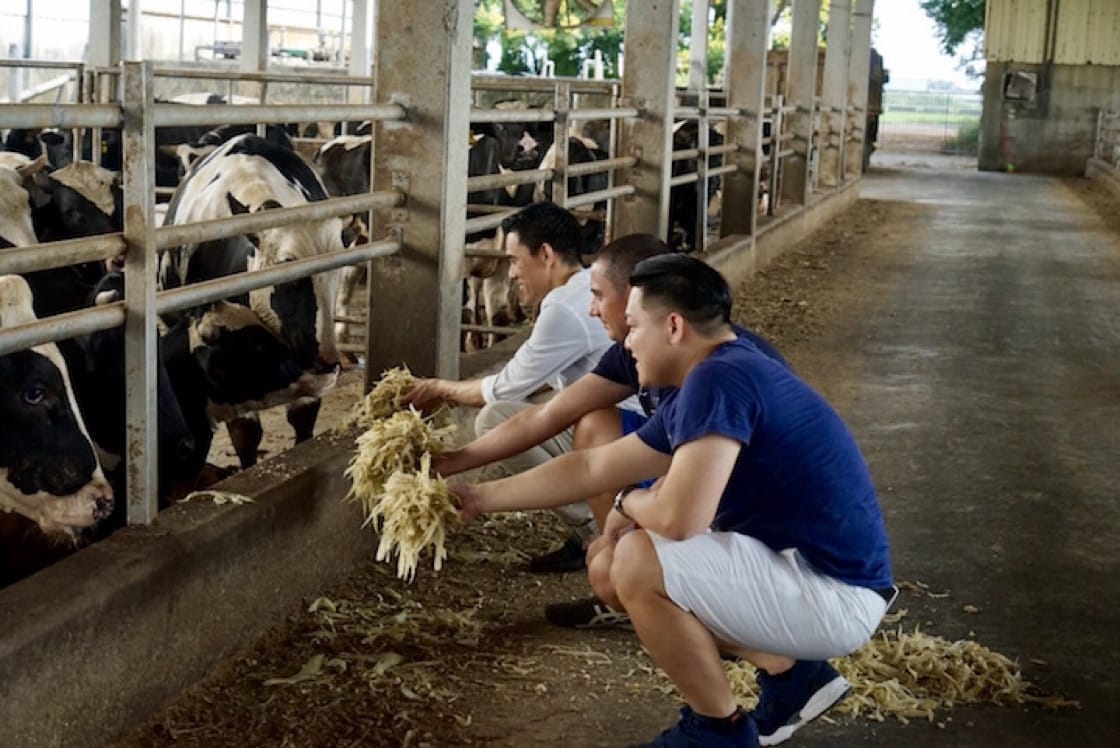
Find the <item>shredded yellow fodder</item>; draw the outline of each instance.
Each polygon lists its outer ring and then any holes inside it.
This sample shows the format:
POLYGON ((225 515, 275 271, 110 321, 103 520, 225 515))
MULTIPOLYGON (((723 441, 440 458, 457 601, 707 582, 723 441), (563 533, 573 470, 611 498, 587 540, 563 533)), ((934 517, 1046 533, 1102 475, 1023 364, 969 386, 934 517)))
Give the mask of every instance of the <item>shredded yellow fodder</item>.
POLYGON ((415 410, 409 409, 394 413, 389 417, 375 420, 369 428, 356 439, 356 451, 345 474, 353 480, 349 497, 361 503, 368 521, 374 507, 379 501, 387 480, 395 472, 414 472, 420 469, 421 458, 426 454, 438 455, 442 452, 444 439, 449 436, 450 428, 435 429, 415 410))
POLYGON ((434 567, 438 572, 447 556, 445 545, 447 526, 458 519, 454 498, 443 479, 430 477, 432 456, 441 453, 453 427, 436 428, 412 408, 381 418, 373 419, 368 429, 357 438, 355 453, 345 473, 352 483, 348 498, 361 504, 365 523, 375 528, 381 535, 376 560, 387 561, 396 553, 398 576, 411 582, 414 578, 420 554, 428 546, 433 547, 434 567))
MULTIPOLYGON (((935 711, 961 704, 987 703, 1001 706, 1031 704, 1052 708, 1080 706, 1077 701, 1041 693, 1035 685, 1024 679, 1016 662, 974 641, 950 641, 922 633, 916 627, 913 632, 882 630, 866 645, 848 657, 835 659, 831 663, 853 684, 852 694, 833 708, 830 713, 864 717, 876 721, 892 717, 905 724, 912 719, 933 720, 935 711)), ((726 668, 733 690, 740 701, 753 702, 758 696, 754 667, 744 663, 727 663, 726 668)))
POLYGON ((415 387, 417 380, 406 366, 389 369, 383 372, 379 381, 365 397, 355 405, 342 423, 342 427, 349 428, 357 426, 367 430, 378 419, 389 417, 402 408, 401 397, 415 387))
POLYGON ((378 561, 387 561, 395 550, 397 557, 397 577, 412 582, 420 555, 427 546, 433 547, 433 569, 439 571, 447 555, 445 547, 446 528, 458 520, 458 514, 453 496, 443 478, 430 476, 430 455, 425 454, 421 461, 420 471, 415 473, 396 472, 389 476, 380 500, 374 507, 368 520, 380 525, 380 541, 376 557, 378 561))

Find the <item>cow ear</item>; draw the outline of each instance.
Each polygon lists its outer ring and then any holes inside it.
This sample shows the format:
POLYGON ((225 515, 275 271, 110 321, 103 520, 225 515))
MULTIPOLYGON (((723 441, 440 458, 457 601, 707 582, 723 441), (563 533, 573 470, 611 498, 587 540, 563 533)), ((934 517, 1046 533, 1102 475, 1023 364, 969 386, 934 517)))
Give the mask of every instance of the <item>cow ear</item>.
POLYGON ((247 206, 236 199, 231 193, 227 192, 227 201, 232 214, 235 215, 245 214, 250 212, 248 206, 247 206))

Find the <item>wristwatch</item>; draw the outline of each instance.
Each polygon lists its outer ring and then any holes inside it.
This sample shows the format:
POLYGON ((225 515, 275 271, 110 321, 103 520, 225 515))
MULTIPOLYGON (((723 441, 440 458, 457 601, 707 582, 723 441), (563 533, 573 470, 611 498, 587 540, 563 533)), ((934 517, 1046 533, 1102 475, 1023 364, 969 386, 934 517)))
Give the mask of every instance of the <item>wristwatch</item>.
POLYGON ((624 510, 623 503, 624 498, 632 491, 635 490, 636 486, 627 486, 618 491, 613 502, 613 508, 621 514, 626 520, 634 521, 632 517, 624 510))

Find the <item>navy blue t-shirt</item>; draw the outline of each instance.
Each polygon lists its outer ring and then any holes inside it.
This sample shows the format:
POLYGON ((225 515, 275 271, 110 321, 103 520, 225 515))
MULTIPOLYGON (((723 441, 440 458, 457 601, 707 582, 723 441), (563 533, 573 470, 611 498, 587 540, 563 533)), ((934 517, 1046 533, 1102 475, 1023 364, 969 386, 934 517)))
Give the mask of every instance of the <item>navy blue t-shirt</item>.
POLYGON ((853 585, 879 589, 892 585, 886 530, 866 463, 846 425, 827 402, 787 367, 761 353, 754 345, 741 339, 721 345, 690 372, 681 389, 665 396, 653 417, 636 433, 649 447, 670 455, 683 444, 713 434, 731 437, 743 445, 718 507, 711 529, 749 534, 776 551, 795 547, 818 571, 853 585))
MULTIPOLYGON (((628 386, 636 393, 647 418, 652 415, 661 399, 676 388, 655 388, 647 389, 640 386, 638 375, 634 359, 622 342, 615 342, 604 354, 592 372, 611 381, 628 386)), ((764 354, 788 368, 788 363, 776 348, 758 334, 738 326, 732 326, 739 338, 750 342, 764 354)))

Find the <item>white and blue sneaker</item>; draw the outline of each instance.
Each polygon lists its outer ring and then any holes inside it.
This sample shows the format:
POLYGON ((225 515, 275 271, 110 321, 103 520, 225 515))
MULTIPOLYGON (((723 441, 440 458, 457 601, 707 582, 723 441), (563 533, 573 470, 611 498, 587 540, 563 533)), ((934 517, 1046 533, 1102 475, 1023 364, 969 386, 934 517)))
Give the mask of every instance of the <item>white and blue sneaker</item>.
POLYGON ((760 689, 759 705, 750 713, 758 729, 760 746, 777 745, 789 739, 795 731, 828 710, 851 692, 851 684, 826 661, 797 661, 790 670, 775 677, 759 670, 757 676, 760 689))

